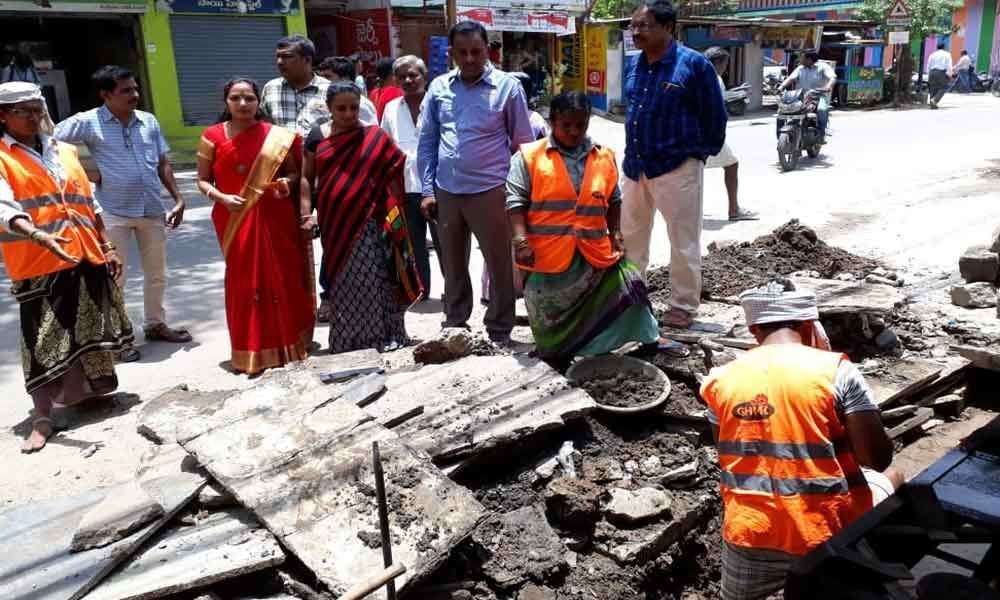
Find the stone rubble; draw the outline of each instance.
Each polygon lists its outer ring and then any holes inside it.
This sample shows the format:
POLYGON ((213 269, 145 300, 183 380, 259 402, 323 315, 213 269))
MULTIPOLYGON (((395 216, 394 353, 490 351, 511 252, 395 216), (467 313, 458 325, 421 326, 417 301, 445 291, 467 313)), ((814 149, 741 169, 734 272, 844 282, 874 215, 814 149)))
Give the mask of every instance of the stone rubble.
POLYGON ((957 306, 965 308, 988 308, 997 306, 997 291, 993 283, 983 282, 976 282, 953 286, 950 290, 950 295, 952 303, 957 306))
POLYGON ((665 492, 655 488, 645 487, 634 491, 620 488, 611 488, 608 492, 608 499, 604 509, 609 520, 613 523, 629 526, 633 526, 656 519, 668 513, 671 506, 671 497, 665 492))
POLYGON ((959 260, 959 268, 962 278, 968 283, 984 282, 989 283, 996 283, 1000 274, 1000 255, 985 246, 972 246, 963 253, 959 260))

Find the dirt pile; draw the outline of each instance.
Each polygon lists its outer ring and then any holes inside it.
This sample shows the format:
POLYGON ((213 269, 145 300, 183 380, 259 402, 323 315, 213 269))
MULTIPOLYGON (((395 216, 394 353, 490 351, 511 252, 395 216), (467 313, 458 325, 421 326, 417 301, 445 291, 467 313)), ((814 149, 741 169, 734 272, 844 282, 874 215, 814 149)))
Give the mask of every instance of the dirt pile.
MULTIPOLYGON (((814 230, 795 219, 775 229, 771 234, 762 236, 753 241, 727 245, 710 251, 703 261, 703 298, 720 298, 736 295, 749 288, 765 284, 775 277, 810 270, 815 277, 834 278, 844 273, 860 281, 871 271, 879 267, 877 262, 829 245, 819 238, 814 230)), ((669 295, 669 267, 650 270, 647 279, 652 299, 661 301, 669 295)))
POLYGON ((599 403, 608 406, 628 408, 646 404, 656 399, 663 391, 663 387, 659 380, 645 377, 642 373, 631 371, 627 373, 602 373, 598 376, 583 382, 581 386, 599 403))

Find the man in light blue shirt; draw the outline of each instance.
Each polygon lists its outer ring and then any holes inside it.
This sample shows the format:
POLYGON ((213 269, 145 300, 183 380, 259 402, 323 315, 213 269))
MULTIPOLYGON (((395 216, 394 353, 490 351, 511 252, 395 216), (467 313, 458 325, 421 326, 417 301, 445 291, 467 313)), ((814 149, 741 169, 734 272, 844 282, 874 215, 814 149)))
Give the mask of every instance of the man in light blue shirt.
MULTIPOLYGON (((136 238, 144 276, 144 329, 146 339, 180 343, 191 342, 191 335, 183 330, 169 328, 165 322, 164 300, 166 285, 166 228, 174 229, 181 224, 185 208, 167 154, 169 150, 157 120, 152 114, 138 110, 139 88, 134 76, 128 69, 106 65, 93 74, 93 81, 104 103, 101 107, 75 115, 58 124, 54 136, 64 142, 85 145, 96 162, 100 175, 95 188, 96 195, 104 209, 103 219, 109 239, 117 248, 124 264, 117 281, 124 288, 130 238, 136 238), (164 186, 174 200, 174 207, 167 212, 160 198, 164 186)), ((140 357, 133 347, 120 354, 121 361, 133 361, 140 357)))
POLYGON ((427 218, 438 221, 445 280, 444 302, 446 327, 467 327, 473 306, 473 289, 469 273, 470 231, 476 237, 493 281, 485 323, 491 340, 507 344, 514 322, 514 285, 510 237, 505 210, 505 185, 511 155, 521 144, 534 141, 524 90, 516 79, 494 68, 488 61, 488 36, 482 25, 469 20, 454 25, 449 34, 450 56, 458 68, 437 78, 430 85, 421 110, 421 131, 417 155, 423 195, 422 210, 427 218))

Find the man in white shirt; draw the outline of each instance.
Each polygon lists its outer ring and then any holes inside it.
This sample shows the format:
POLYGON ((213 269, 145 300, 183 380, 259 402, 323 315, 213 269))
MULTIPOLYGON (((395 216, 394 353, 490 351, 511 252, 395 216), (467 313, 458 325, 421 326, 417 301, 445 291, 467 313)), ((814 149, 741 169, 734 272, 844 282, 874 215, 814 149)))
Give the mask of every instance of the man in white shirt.
POLYGON ((422 197, 422 183, 417 166, 417 154, 420 132, 419 116, 427 85, 427 67, 421 59, 412 55, 399 57, 393 64, 393 72, 398 83, 404 92, 404 96, 391 100, 384 109, 381 126, 406 155, 405 171, 405 205, 407 225, 411 238, 417 267, 424 286, 423 300, 430 298, 431 276, 429 257, 426 241, 426 234, 429 229, 440 267, 443 274, 436 223, 426 220, 420 208, 422 197))
MULTIPOLYGON (((345 81, 357 84, 356 68, 351 60, 345 57, 328 57, 319 64, 317 71, 332 82, 345 81)), ((359 105, 359 119, 363 125, 379 125, 375 104, 365 95, 365 88, 359 86, 362 92, 359 105)))
POLYGON ((932 109, 937 109, 939 104, 950 84, 950 80, 949 76, 952 71, 952 62, 951 55, 945 48, 945 44, 939 44, 936 51, 930 55, 927 65, 928 73, 929 103, 932 109))
POLYGON ((958 61, 954 66, 952 73, 955 79, 948 91, 953 91, 956 85, 960 86, 960 93, 972 93, 971 78, 973 74, 971 67, 972 61, 967 50, 962 50, 961 55, 958 61))

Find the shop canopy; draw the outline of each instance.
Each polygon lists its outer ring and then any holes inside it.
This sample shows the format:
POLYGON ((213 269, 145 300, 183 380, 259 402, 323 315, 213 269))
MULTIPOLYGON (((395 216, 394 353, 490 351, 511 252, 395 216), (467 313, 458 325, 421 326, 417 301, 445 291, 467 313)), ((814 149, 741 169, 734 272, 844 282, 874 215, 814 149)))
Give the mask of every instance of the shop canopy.
POLYGON ((146 11, 146 0, 13 0, 9 1, 5 0, 0 3, 0 10, 17 12, 48 13, 141 13, 146 11))

